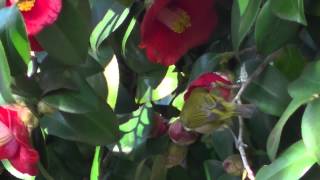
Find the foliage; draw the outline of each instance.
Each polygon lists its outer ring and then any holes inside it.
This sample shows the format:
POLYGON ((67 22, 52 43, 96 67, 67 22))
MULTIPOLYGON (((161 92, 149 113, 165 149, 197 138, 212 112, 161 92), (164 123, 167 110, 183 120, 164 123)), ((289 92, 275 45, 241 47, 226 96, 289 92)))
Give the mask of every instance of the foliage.
MULTIPOLYGON (((19 173, 4 159, 0 168, 0 178, 14 177, 29 179, 71 179, 152 180, 199 180, 229 180, 242 178, 227 174, 223 166, 223 161, 233 154, 239 154, 238 148, 230 131, 224 127, 209 134, 201 135, 194 144, 188 146, 188 153, 180 165, 171 168, 167 167, 168 150, 172 142, 167 133, 157 137, 150 137, 151 131, 155 129, 154 114, 160 114, 169 123, 178 119, 184 103, 183 96, 189 84, 202 74, 208 72, 217 72, 228 74, 234 85, 244 84, 263 63, 265 59, 273 59, 250 83, 241 96, 242 103, 255 104, 256 110, 251 118, 244 120, 244 141, 250 166, 258 179, 320 179, 320 147, 320 60, 319 56, 320 36, 320 1, 313 0, 214 0, 219 21, 217 28, 209 39, 205 43, 190 50, 175 64, 167 67, 151 62, 140 47, 140 25, 149 2, 128 0, 63 0, 63 7, 57 21, 36 35, 36 39, 44 50, 30 55, 30 48, 22 14, 16 6, 7 7, 0 1, 0 105, 24 102, 39 120, 39 126, 33 129, 30 137, 34 147, 40 153, 39 176, 33 177, 19 173), (43 111, 39 106, 44 106, 53 111, 43 111)), ((231 130, 238 133, 240 125, 235 117, 230 125, 231 130)), ((234 88, 232 94, 236 95, 239 89, 234 88)))

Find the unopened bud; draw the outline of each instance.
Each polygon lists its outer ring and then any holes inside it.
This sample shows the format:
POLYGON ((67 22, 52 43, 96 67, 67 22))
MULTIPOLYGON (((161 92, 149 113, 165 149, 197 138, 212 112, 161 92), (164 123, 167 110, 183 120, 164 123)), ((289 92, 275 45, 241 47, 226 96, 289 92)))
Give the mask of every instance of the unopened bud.
POLYGON ((168 129, 168 125, 167 122, 160 114, 156 113, 155 113, 153 117, 153 126, 151 130, 150 137, 152 138, 156 138, 161 136, 166 133, 168 129))
POLYGON ((241 176, 244 170, 244 168, 240 155, 236 154, 232 155, 231 155, 224 160, 223 165, 225 171, 229 174, 235 176, 241 176))
POLYGON ((184 128, 182 123, 179 121, 177 121, 171 124, 170 125, 168 132, 170 139, 175 143, 179 145, 189 145, 193 143, 197 140, 198 136, 199 136, 198 133, 190 131, 188 131, 184 128))
POLYGON ((182 146, 172 143, 169 146, 168 150, 167 157, 166 167, 169 168, 176 166, 182 163, 183 161, 186 157, 188 149, 187 146, 182 146))
POLYGON ((57 110, 46 103, 42 101, 40 101, 37 106, 38 110, 39 113, 46 114, 51 114, 55 112, 57 110))

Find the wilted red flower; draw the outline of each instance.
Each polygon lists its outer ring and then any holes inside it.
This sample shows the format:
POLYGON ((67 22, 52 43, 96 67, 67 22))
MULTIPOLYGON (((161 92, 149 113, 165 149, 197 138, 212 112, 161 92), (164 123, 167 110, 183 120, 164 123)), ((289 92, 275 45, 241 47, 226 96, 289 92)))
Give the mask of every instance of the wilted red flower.
POLYGON ((209 91, 214 90, 216 89, 219 93, 225 100, 229 100, 230 98, 231 92, 229 88, 223 87, 223 85, 230 85, 232 84, 230 80, 225 76, 224 76, 217 73, 211 72, 209 73, 205 73, 199 76, 196 80, 192 81, 188 88, 186 94, 185 92, 184 99, 187 100, 193 90, 194 89, 200 87, 208 90, 209 91))
POLYGON ((215 28, 217 24, 217 16, 214 7, 214 0, 203 0, 199 1, 189 0, 154 0, 152 4, 145 14, 140 28, 141 30, 141 42, 140 47, 145 48, 147 57, 152 61, 167 66, 176 63, 181 57, 184 54, 190 49, 203 43, 208 39, 215 28))
POLYGON ((29 141, 29 134, 27 128, 23 123, 20 118, 18 114, 19 109, 14 107, 0 107, 0 160, 8 159, 15 169, 16 169, 22 173, 26 173, 30 175, 37 175, 37 163, 39 160, 39 156, 36 150, 33 149, 29 141))
POLYGON ((168 125, 164 118, 159 114, 157 113, 155 113, 153 117, 153 126, 151 130, 150 137, 154 138, 159 137, 167 132, 168 128, 168 125))
POLYGON ((198 133, 189 131, 186 131, 183 125, 180 121, 177 121, 171 124, 170 125, 168 132, 170 139, 175 143, 179 145, 189 145, 195 142, 197 139, 199 135, 198 133))
MULTIPOLYGON (((17 5, 22 14, 23 15, 26 26, 27 33, 30 39, 35 35, 39 33, 43 28, 54 23, 56 20, 61 10, 62 5, 62 1, 60 0, 6 0, 6 4, 7 6, 11 6, 12 4, 17 3, 17 5)), ((33 48, 32 43, 31 45, 32 49, 40 49, 38 48, 40 47, 35 47, 33 48)))

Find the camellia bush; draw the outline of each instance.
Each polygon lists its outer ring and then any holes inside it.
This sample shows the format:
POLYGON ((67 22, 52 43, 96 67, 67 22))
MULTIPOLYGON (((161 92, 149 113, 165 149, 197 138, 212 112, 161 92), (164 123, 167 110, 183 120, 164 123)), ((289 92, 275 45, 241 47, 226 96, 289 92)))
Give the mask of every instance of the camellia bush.
POLYGON ((0 0, 0 179, 93 180, 235 180, 246 179, 269 180, 320 179, 320 60, 319 56, 320 36, 320 1, 315 0, 121 0, 0 0))

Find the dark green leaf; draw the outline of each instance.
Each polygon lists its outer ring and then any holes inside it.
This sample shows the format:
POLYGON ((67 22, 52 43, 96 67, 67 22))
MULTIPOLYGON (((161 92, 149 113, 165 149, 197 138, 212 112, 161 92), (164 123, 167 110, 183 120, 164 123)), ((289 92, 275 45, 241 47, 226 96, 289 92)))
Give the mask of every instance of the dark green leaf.
MULTIPOLYGON (((274 115, 280 116, 287 106, 290 100, 290 98, 287 92, 288 81, 277 69, 272 66, 268 66, 264 72, 246 89, 243 95, 244 99, 245 99, 259 107, 261 111, 269 114, 274 115)), ((253 62, 250 64, 246 64, 246 69, 250 71, 257 66, 253 66, 253 62)))
POLYGON ((281 19, 274 15, 273 14, 271 10, 270 4, 268 1, 263 7, 258 16, 257 19, 255 30, 255 37, 258 51, 259 51, 265 54, 269 54, 278 49, 285 44, 294 37, 297 33, 299 28, 299 24, 281 19))
POLYGON ((188 84, 189 84, 199 76, 204 73, 208 72, 212 72, 216 70, 219 64, 221 59, 223 59, 223 56, 213 53, 208 53, 204 54, 198 58, 192 67, 192 71, 191 71, 188 84))
POLYGON ((228 129, 222 129, 224 130, 215 131, 213 132, 212 137, 212 141, 215 152, 218 154, 219 158, 223 160, 227 158, 229 155, 233 154, 234 142, 232 135, 228 129))
POLYGON ((14 102, 11 91, 11 83, 12 81, 10 73, 10 69, 8 64, 6 55, 1 41, 0 39, 0 104, 9 103, 10 103, 14 102))
POLYGON ((295 80, 301 73, 303 69, 306 62, 301 52, 297 47, 289 46, 284 48, 283 48, 279 57, 276 61, 275 59, 275 66, 290 80, 295 80))
POLYGON ((302 0, 280 0, 282 1, 276 0, 270 0, 271 7, 273 12, 281 19, 293 21, 304 25, 307 25, 307 23, 304 12, 304 1, 302 0))
POLYGON ((72 113, 83 113, 95 111, 97 109, 103 104, 104 104, 104 100, 100 98, 84 79, 80 76, 75 73, 70 73, 71 82, 69 83, 75 83, 75 84, 78 89, 74 90, 60 90, 51 94, 49 94, 43 98, 43 101, 52 106, 62 111, 72 113))
POLYGON ((279 180, 277 179, 287 180, 298 179, 306 173, 309 168, 316 162, 316 158, 309 152, 307 150, 301 140, 290 147, 278 158, 272 163, 271 164, 260 169, 257 174, 256 177, 257 180, 272 180, 270 179, 279 180))
POLYGON ((242 42, 247 34, 250 30, 258 14, 260 8, 261 0, 247 0, 243 1, 237 0, 239 1, 234 1, 232 9, 232 21, 231 23, 232 35, 233 49, 238 50, 242 42))
POLYGON ((162 155, 159 155, 155 156, 152 168, 150 180, 166 180, 167 170, 166 165, 166 161, 167 157, 162 155))
POLYGON ((222 162, 215 160, 208 160, 204 162, 204 166, 207 178, 207 180, 209 180, 218 179, 223 173, 224 175, 224 169, 222 165, 222 162))
POLYGON ((129 13, 129 8, 127 7, 115 0, 109 0, 111 1, 106 1, 107 5, 104 5, 108 7, 103 19, 99 22, 93 31, 90 37, 90 44, 94 54, 97 54, 100 46, 105 39, 121 25, 126 18, 129 13))
POLYGON ((89 10, 88 0, 79 0, 73 1, 69 0, 65 0, 63 3, 62 10, 56 23, 46 28, 37 35, 37 38, 41 45, 48 53, 52 60, 58 61, 60 63, 68 65, 77 65, 85 62, 88 52, 89 28, 89 23, 87 17, 91 15, 87 13, 89 10), (79 3, 76 6, 75 3, 79 3))
POLYGON ((107 107, 103 108, 101 107, 95 111, 89 112, 84 114, 80 114, 62 113, 57 112, 51 115, 44 116, 40 121, 41 128, 45 128, 49 135, 54 135, 64 139, 82 142, 94 145, 107 145, 115 142, 119 138, 119 134, 117 122, 116 118, 111 109, 107 107))

